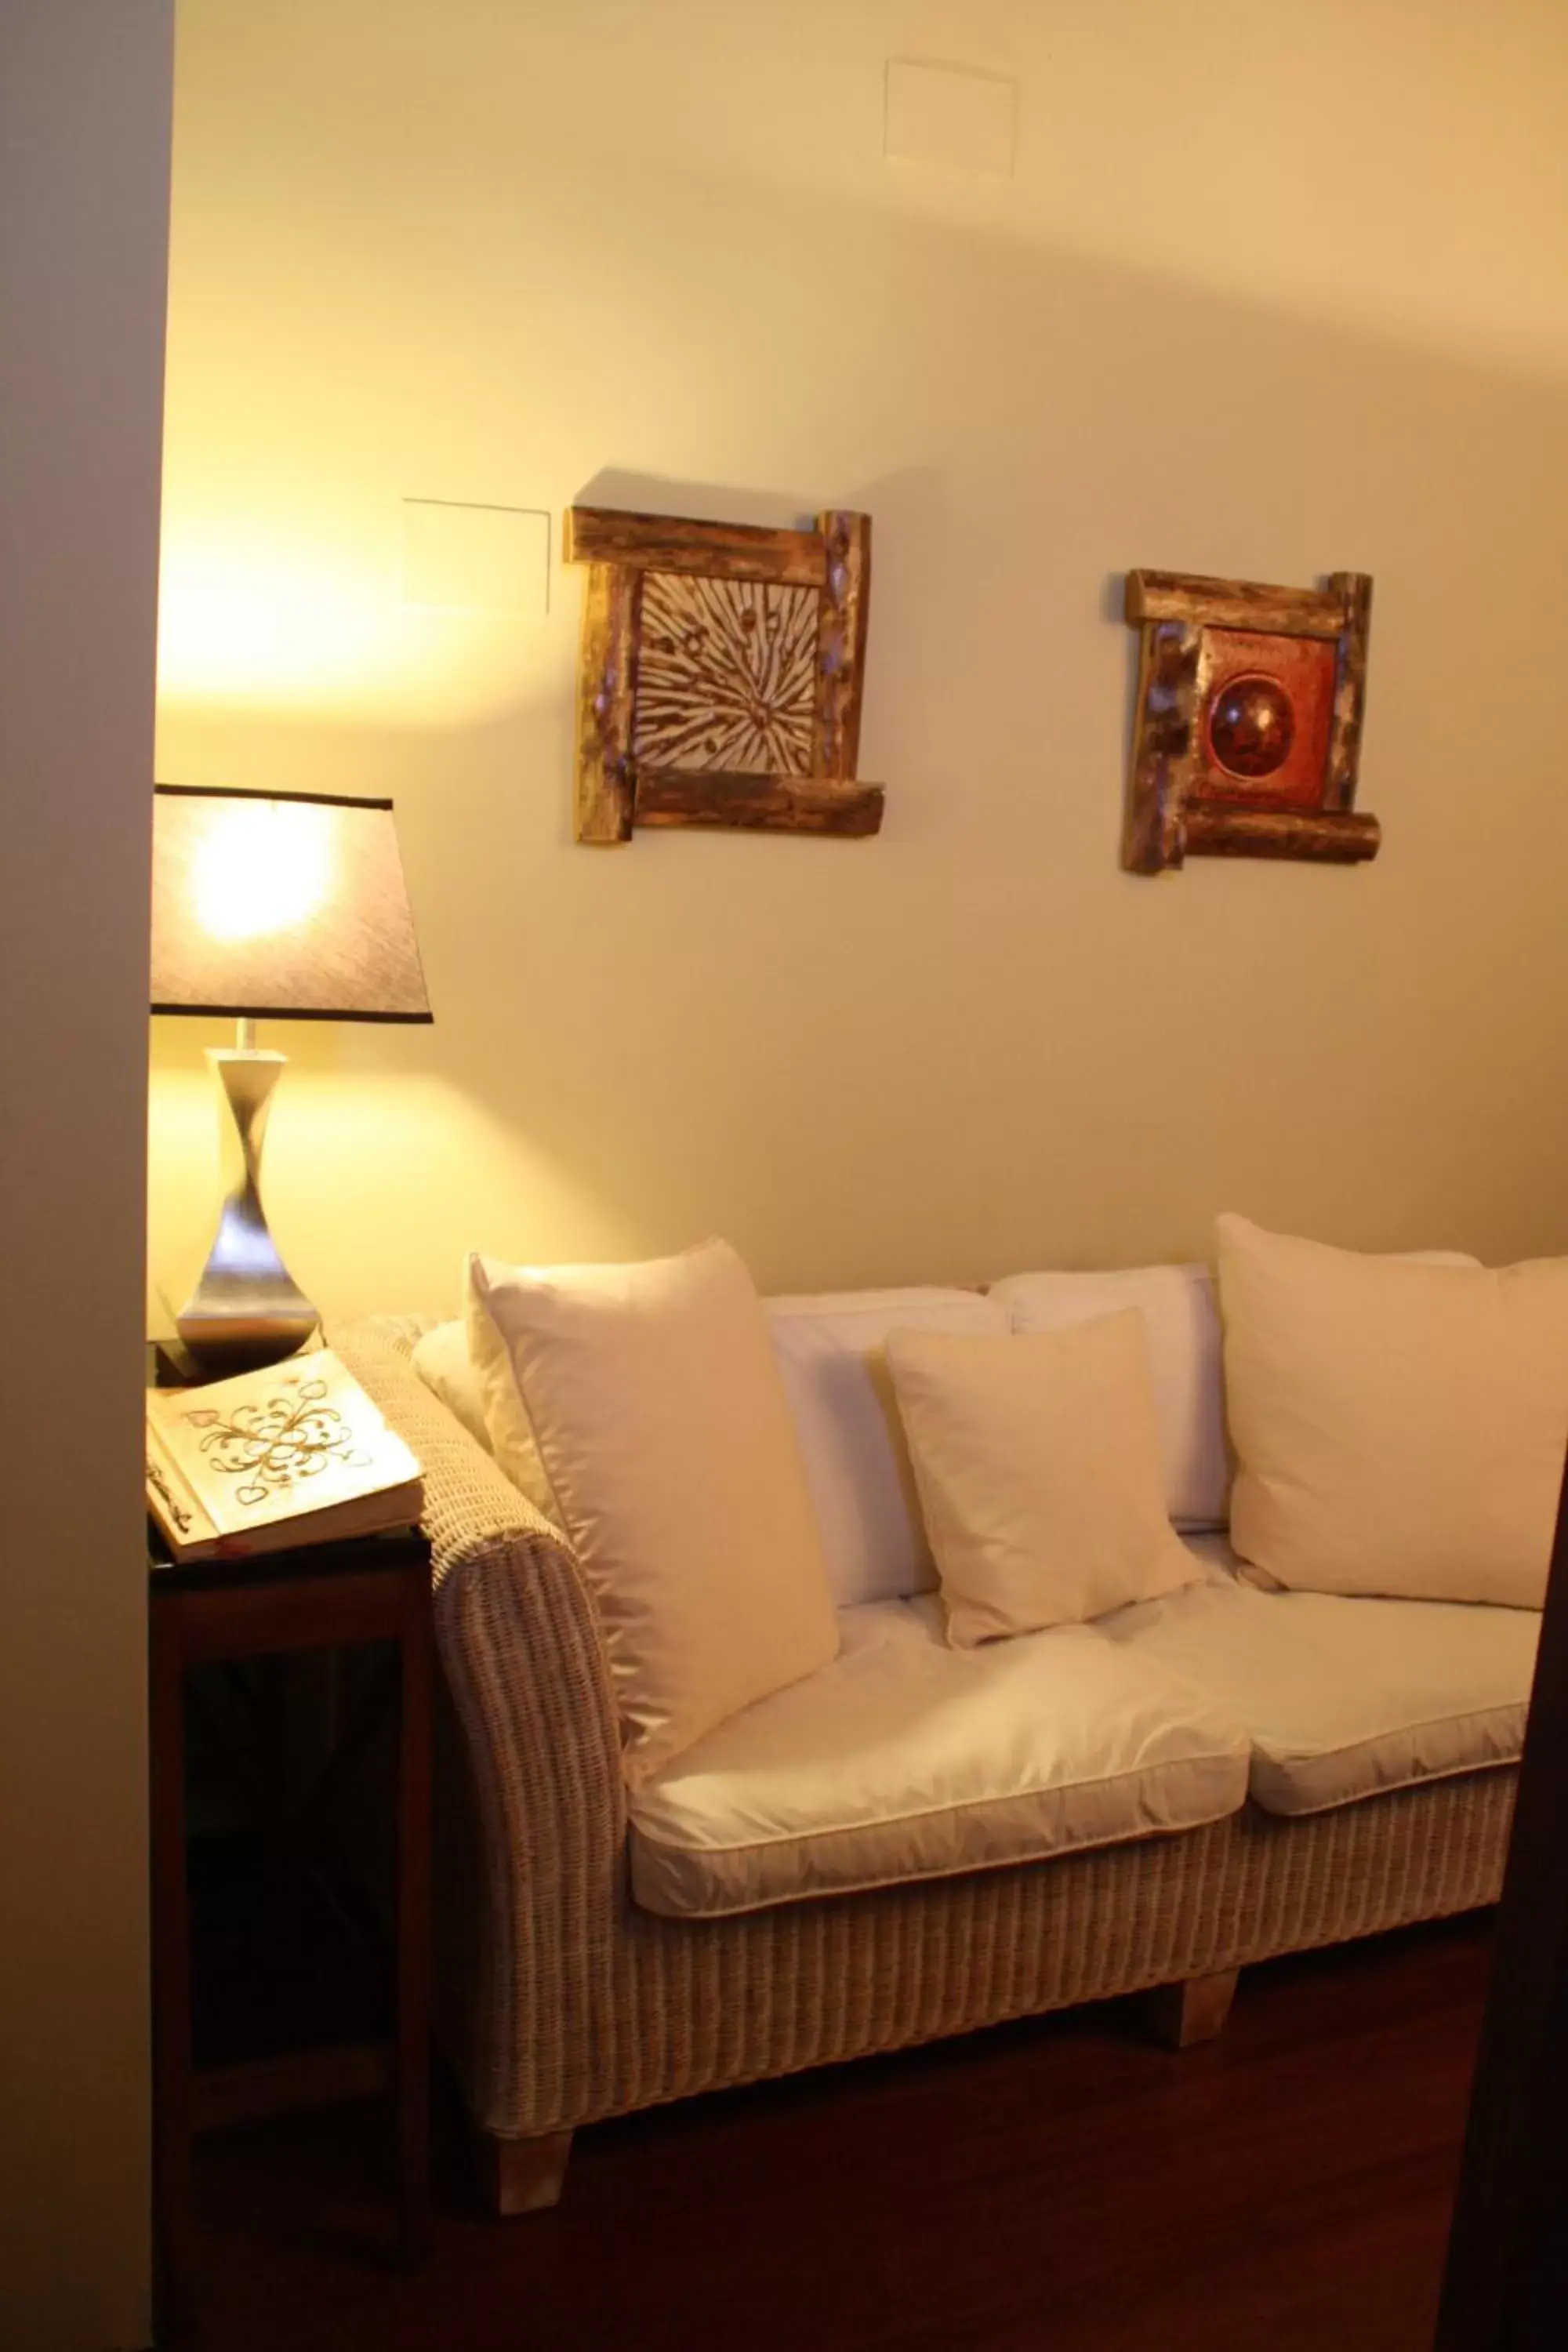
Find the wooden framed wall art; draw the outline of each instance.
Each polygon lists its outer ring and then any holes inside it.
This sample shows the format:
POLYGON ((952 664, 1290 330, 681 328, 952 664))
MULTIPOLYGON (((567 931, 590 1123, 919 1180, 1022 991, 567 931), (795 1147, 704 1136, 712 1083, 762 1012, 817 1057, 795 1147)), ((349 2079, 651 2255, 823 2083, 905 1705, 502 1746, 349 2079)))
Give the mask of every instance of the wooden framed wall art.
POLYGON ((1354 809, 1363 709, 1372 582, 1364 573, 1335 572, 1322 589, 1291 589, 1152 571, 1131 571, 1126 581, 1125 619, 1142 635, 1122 864, 1145 875, 1180 867, 1188 855, 1252 856, 1354 864, 1375 856, 1381 838, 1377 819, 1354 809))
POLYGON ((695 824, 852 835, 875 835, 884 814, 882 789, 856 782, 870 577, 870 517, 846 511, 823 512, 812 531, 781 530, 581 507, 565 513, 563 559, 587 566, 579 683, 574 837, 594 845, 627 842, 637 826, 695 824))

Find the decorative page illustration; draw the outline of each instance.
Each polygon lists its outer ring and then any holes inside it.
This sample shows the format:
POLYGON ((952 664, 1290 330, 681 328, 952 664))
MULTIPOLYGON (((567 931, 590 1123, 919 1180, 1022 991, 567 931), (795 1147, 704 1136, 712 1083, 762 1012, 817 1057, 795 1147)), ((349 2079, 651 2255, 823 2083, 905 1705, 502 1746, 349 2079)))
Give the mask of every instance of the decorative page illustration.
POLYGON ((147 1396, 148 1498, 174 1547, 185 1555, 208 1544, 258 1549, 282 1540, 279 1530, 293 1522, 312 1522, 294 1541, 341 1530, 313 1525, 323 1514, 337 1521, 352 1506, 353 1530, 416 1518, 422 1499, 419 1464, 333 1352, 321 1350, 196 1389, 150 1391, 147 1396))

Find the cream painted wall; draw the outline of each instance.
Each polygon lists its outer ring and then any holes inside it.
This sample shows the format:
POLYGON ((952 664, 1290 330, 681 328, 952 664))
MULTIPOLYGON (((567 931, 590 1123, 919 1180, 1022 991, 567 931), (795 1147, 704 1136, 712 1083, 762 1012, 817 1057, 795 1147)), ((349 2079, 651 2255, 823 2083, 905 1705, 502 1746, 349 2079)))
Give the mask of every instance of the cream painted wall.
POLYGON ((151 2338, 144 1532, 142 1496, 144 1027, 161 414, 174 28, 173 0, 21 0, 0 10, 0 1278, 7 1330, 0 1439, 0 2341, 16 2352, 129 2352, 151 2338))
MULTIPOLYGON (((1328 0, 1311 14, 1200 0, 1172 36, 1155 0, 668 0, 202 1, 183 14, 178 63, 159 756, 165 779, 394 793, 437 1017, 433 1032, 270 1030, 296 1057, 268 1139, 272 1224, 299 1279, 331 1310, 450 1302, 465 1245, 541 1258, 653 1251, 722 1229, 771 1287, 946 1277, 1200 1252, 1220 1206, 1356 1244, 1455 1243, 1496 1257, 1568 1247, 1567 811, 1558 744, 1568 380, 1568 16, 1552 0, 1328 0), (568 831, 579 580, 556 564, 548 616, 435 611, 400 602, 399 500, 410 496, 562 509, 575 499, 784 523, 832 503, 870 509, 877 544, 862 773, 889 787, 885 833, 866 845, 673 834, 590 853, 568 831), (1206 861, 1156 883, 1118 870, 1131 657, 1115 577, 1138 562, 1297 583, 1351 567, 1377 580, 1363 800, 1384 823, 1384 856, 1359 873, 1206 861), (889 57, 935 58, 1017 78, 1016 176, 972 180, 880 160, 882 70, 889 57)), ((205 1250, 215 1202, 214 1115, 198 1053, 216 1026, 155 1024, 152 1273, 176 1304, 205 1250)))

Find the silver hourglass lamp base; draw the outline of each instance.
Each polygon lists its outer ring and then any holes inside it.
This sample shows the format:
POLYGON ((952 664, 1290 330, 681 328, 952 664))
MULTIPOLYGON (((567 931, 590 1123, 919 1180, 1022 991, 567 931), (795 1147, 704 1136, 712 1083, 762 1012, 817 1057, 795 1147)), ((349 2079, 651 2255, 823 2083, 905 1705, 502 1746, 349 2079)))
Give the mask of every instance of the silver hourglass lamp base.
POLYGON ((268 1229, 258 1189, 261 1150, 271 1096, 287 1065, 287 1055, 254 1048, 254 1023, 241 1020, 236 1049, 209 1049, 206 1057, 223 1091, 228 1115, 222 1128, 229 1182, 216 1237, 195 1289, 175 1320, 181 1342, 203 1371, 216 1379, 276 1362, 296 1352, 316 1329, 319 1314, 290 1277, 268 1229))

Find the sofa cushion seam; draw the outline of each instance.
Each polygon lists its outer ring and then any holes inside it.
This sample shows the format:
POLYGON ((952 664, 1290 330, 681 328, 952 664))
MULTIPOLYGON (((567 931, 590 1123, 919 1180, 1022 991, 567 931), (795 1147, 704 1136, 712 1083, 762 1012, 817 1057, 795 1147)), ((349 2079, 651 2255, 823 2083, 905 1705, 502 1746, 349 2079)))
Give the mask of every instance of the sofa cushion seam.
MULTIPOLYGON (((800 1889, 714 1909, 685 1912, 656 1912, 645 1903, 638 1906, 654 1916, 681 1920, 714 1919, 746 1916, 795 1902, 836 1899, 1000 1869, 1023 1868, 1136 1843, 1157 1837, 1182 1838, 1236 1818, 1246 1808, 1246 1794, 1236 1806, 1181 1824, 1139 1828, 1079 1841, 1066 1846, 990 1859, 970 1860, 931 1870, 908 1871, 844 1885, 800 1889)), ((709 1849, 710 1852, 743 1853, 748 1848, 709 1849)), ((689 1853, 698 1850, 663 1847, 664 1852, 689 1853)), ((661 1842, 646 1838, 644 1842, 657 1846, 661 1842)))
POLYGON ((1286 1821, 1313 1818, 1370 1801, 1377 1798, 1444 1781, 1498 1771, 1517 1770, 1521 1759, 1518 1755, 1479 1759, 1446 1766, 1432 1771, 1415 1774, 1288 1811, 1266 1805, 1248 1783, 1251 1801, 1272 1819, 1286 1821))
MULTIPOLYGON (((1270 1761, 1300 1762, 1336 1757, 1357 1755, 1385 1741, 1407 1734, 1412 1736, 1449 1724, 1467 1725, 1509 1712, 1529 1709, 1529 1695, 1518 1698, 1499 1701, 1490 1706, 1424 1717, 1416 1721, 1394 1724, 1382 1730, 1331 1748, 1266 1750, 1256 1735, 1248 1733, 1255 1753, 1267 1755, 1270 1761)), ((1459 1765, 1455 1769, 1469 1769, 1459 1765)))
POLYGON ((1065 1793, 1116 1787, 1127 1780, 1187 1765, 1250 1760, 1250 1745, 1246 1758, 1235 1748, 1205 1752, 1162 1765, 1134 1767, 1093 1780, 1058 1783, 925 1807, 896 1814, 882 1814, 862 1822, 791 1832, 721 1845, 679 1844, 646 1831, 632 1821, 639 1837, 668 1853, 712 1854, 764 1852, 780 1845, 828 1837, 863 1835, 885 1827, 899 1827, 951 1814, 967 1813, 996 1804, 1027 1801, 1059 1791, 1065 1793))

